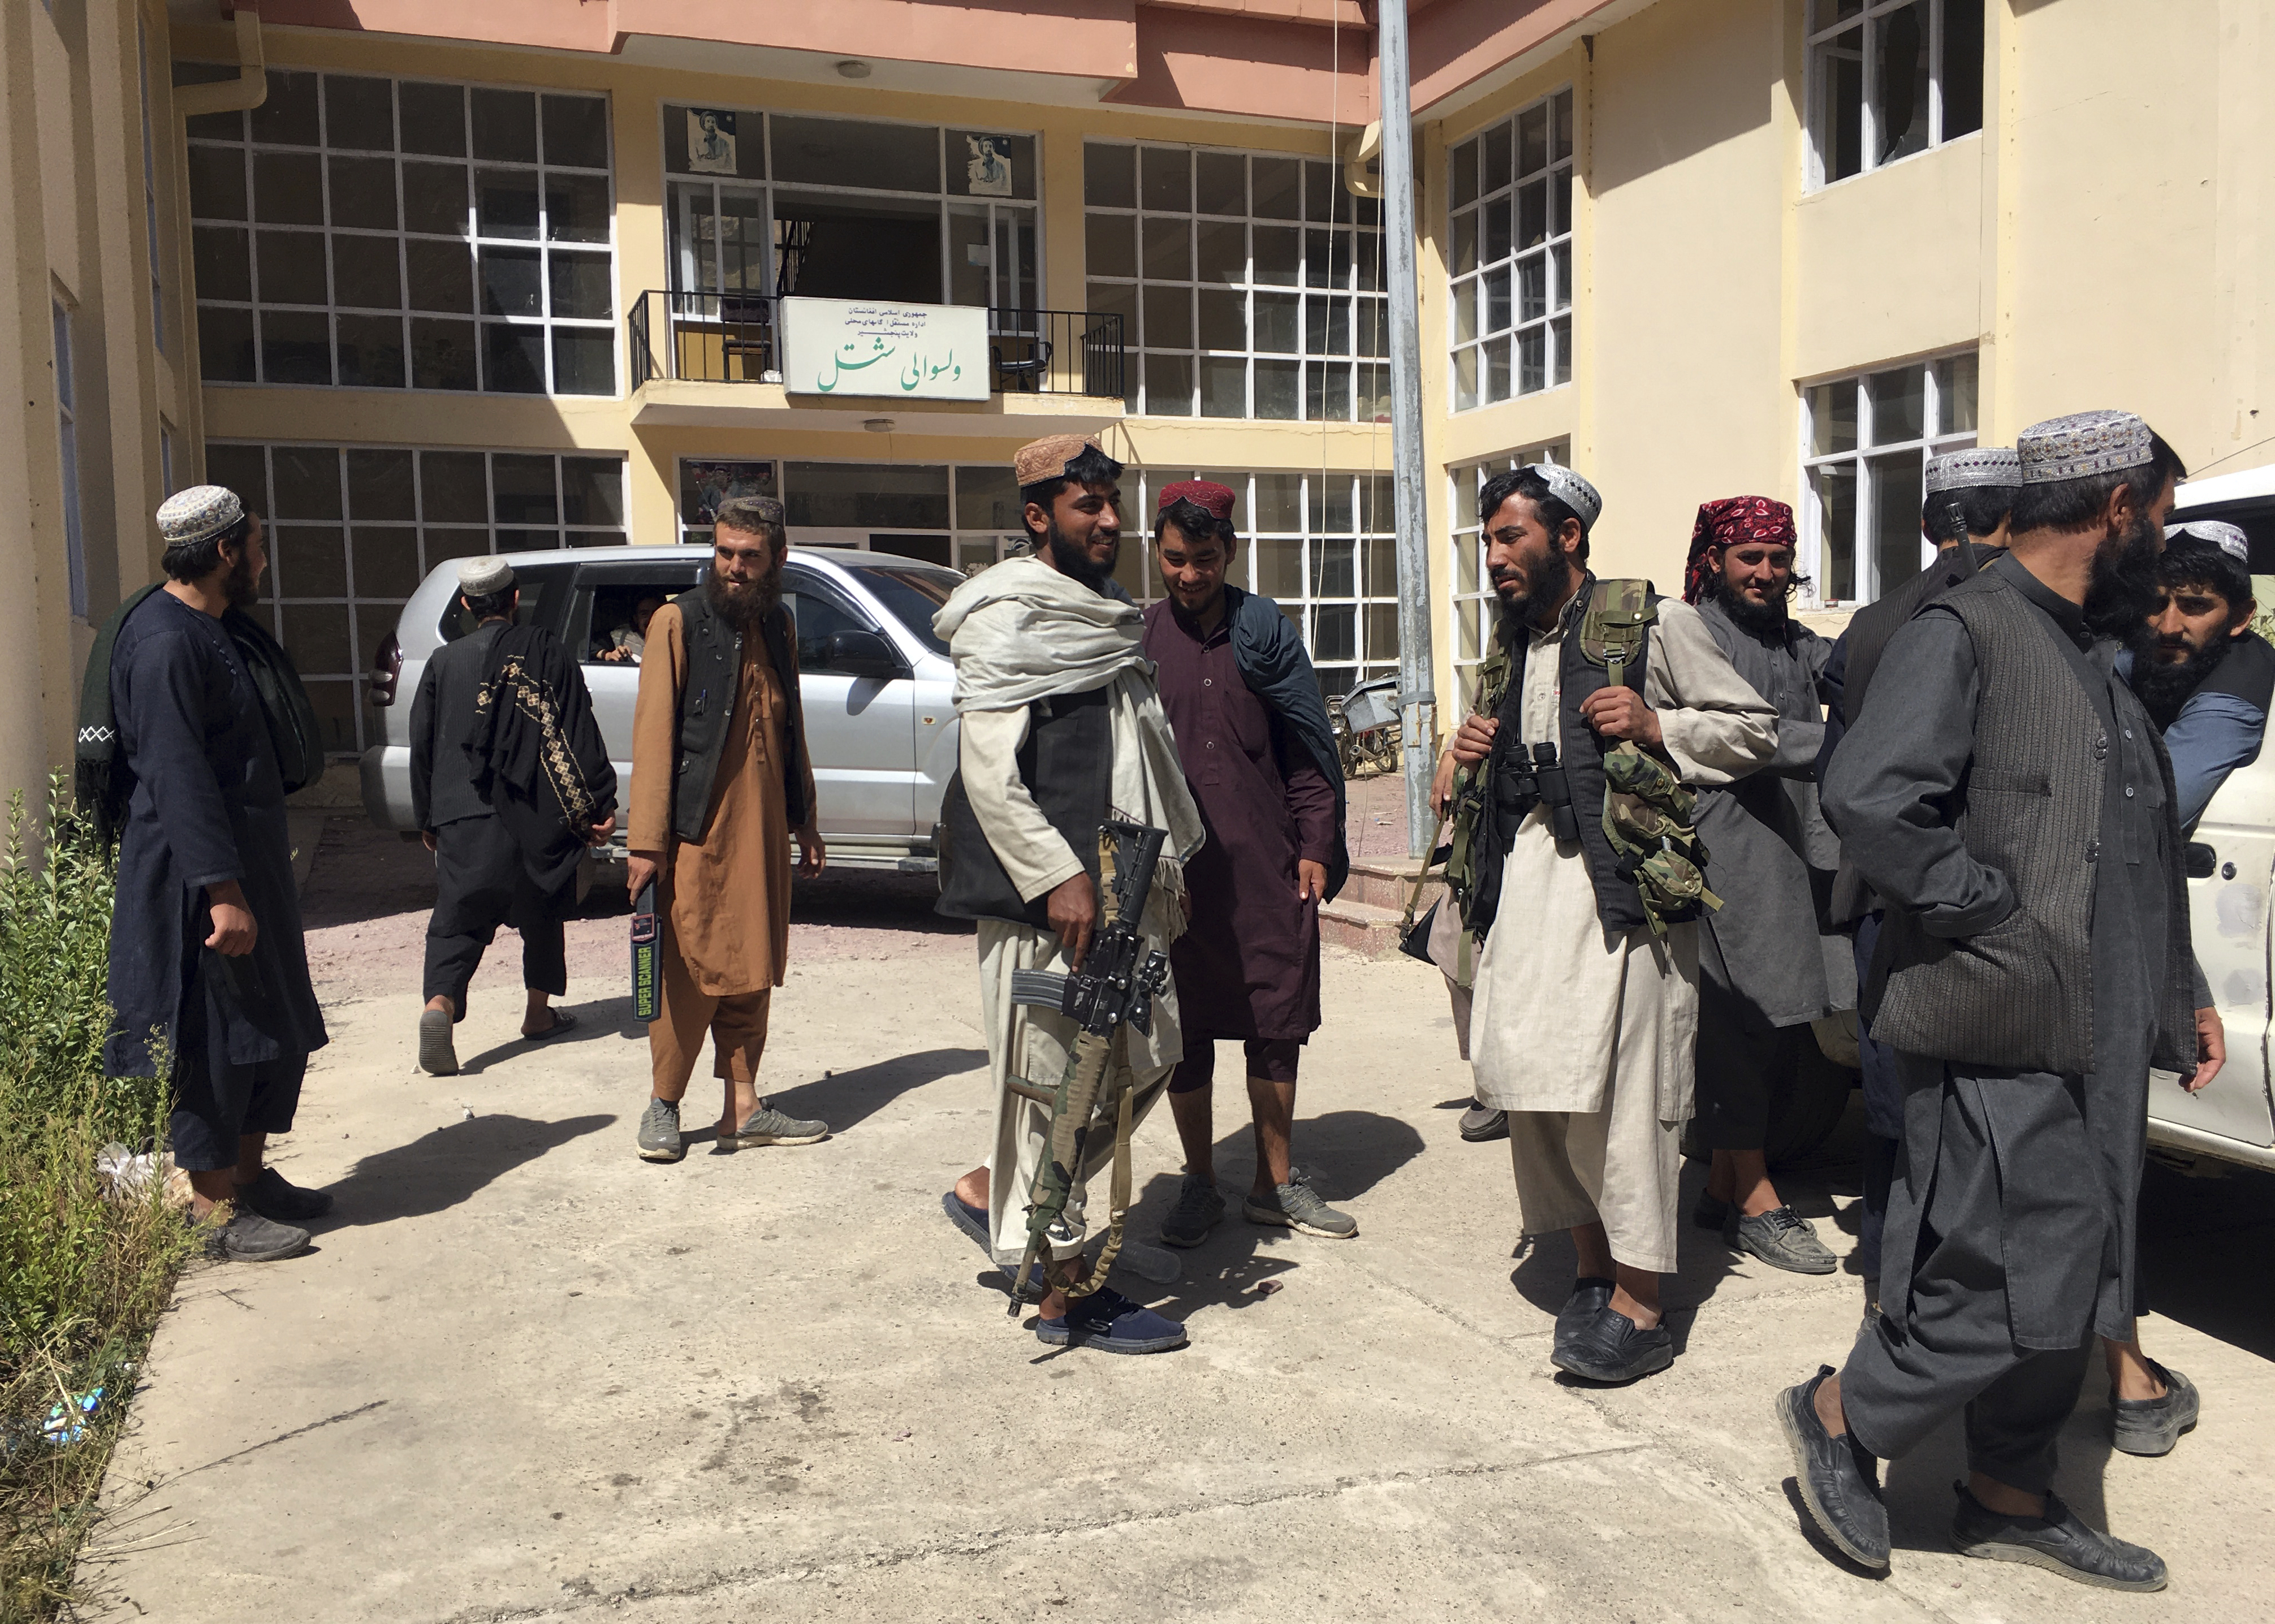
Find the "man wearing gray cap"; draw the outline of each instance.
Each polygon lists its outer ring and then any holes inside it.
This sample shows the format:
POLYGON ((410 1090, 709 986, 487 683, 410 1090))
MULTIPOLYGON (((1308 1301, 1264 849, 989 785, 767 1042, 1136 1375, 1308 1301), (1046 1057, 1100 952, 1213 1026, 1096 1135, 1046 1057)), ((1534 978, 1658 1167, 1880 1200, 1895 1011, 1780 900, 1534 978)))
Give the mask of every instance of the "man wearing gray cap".
POLYGON ((1479 1103, 1506 1112, 1522 1231, 1528 1236, 1569 1231, 1579 1277, 1558 1317, 1551 1363, 1589 1380, 1628 1381, 1670 1365, 1674 1342, 1659 1315, 1659 1277, 1675 1269, 1675 1216, 1682 1124, 1690 1117, 1698 991, 1697 872, 1681 906, 1661 880, 1679 880, 1667 852, 1614 844, 1606 817, 1614 783, 1647 788, 1655 800, 1621 789, 1617 804, 1661 828, 1680 825, 1691 784, 1724 784, 1767 763, 1776 746, 1776 710, 1744 682, 1692 607, 1657 597, 1646 581, 1598 581, 1585 563, 1601 500, 1593 485, 1567 467, 1538 464, 1494 475, 1478 496, 1489 571, 1500 603, 1496 653, 1480 671, 1479 711, 1462 722, 1451 752, 1472 773, 1449 866, 1467 929, 1479 940, 1470 1041, 1479 1103), (1620 628, 1637 634, 1614 651, 1607 612, 1616 597, 1620 628))
POLYGON ((2151 1065, 2207 1083, 2221 1061, 2221 1039, 2193 961, 2171 769, 2146 713, 2113 670, 2116 640, 2146 616, 2180 459, 2136 416, 2102 411, 2038 424, 2018 438, 2022 480, 2007 553, 1924 608, 1889 641, 1884 663, 1904 673, 1903 703, 1869 703, 1832 762, 1823 789, 1826 809, 1864 880, 1888 908, 1865 999, 1878 1036, 1897 1053, 1904 1143, 1888 1205, 1880 1316, 1866 1324, 1847 1361, 1781 1394, 1776 1406, 1810 1516, 1846 1555, 1873 1568, 1888 1566, 1891 1539, 1875 1462, 1906 1454, 1964 1409, 1970 1478, 1961 1486, 1952 1539, 1962 1554, 2030 1563, 2097 1586, 2159 1590, 2166 1573, 2157 1555, 2090 1528, 2050 1490, 2058 1438, 2097 1336, 2129 1338, 2135 1303, 2135 1220, 2151 1065))
MULTIPOLYGON (((1838 744, 1859 714, 1889 638, 1919 608, 1970 578, 2007 543, 2011 509, 2021 485, 2020 462, 2012 448, 1976 447, 1930 457, 1924 471, 1923 535, 1939 548, 1929 566, 1856 612, 1835 645, 1823 673, 1828 706, 1816 774, 1820 785, 1838 744)), ((1860 1011, 1858 1033, 1865 1122, 1865 1144, 1857 1258, 1868 1316, 1877 1313, 1887 1194, 1901 1137, 1901 1103, 1893 1051, 1871 1035, 1870 1022, 1860 1011)), ((1827 915, 1835 926, 1854 924, 1856 978, 1863 985, 1877 946, 1881 911, 1844 851, 1833 878, 1827 915)))
POLYGON ((213 1225, 208 1249, 229 1261, 272 1261, 306 1250, 311 1237, 300 1224, 330 1209, 329 1195, 293 1186, 264 1162, 267 1137, 291 1129, 308 1055, 329 1040, 309 978, 291 857, 281 763, 289 755, 298 774, 319 753, 314 721, 289 660, 248 614, 267 563, 261 520, 225 487, 201 486, 175 494, 157 511, 167 582, 137 595, 105 629, 91 660, 79 743, 83 782, 92 752, 102 752, 103 819, 123 811, 108 981, 115 1022, 104 1054, 110 1076, 146 1077, 170 1066, 172 1154, 193 1184, 194 1214, 213 1225))
POLYGON ((544 1040, 572 1030, 574 1017, 548 1005, 567 989, 563 929, 582 847, 604 842, 614 830, 615 774, 597 730, 582 672, 548 630, 514 625, 519 594, 510 563, 493 555, 458 561, 459 601, 471 630, 438 649, 425 666, 411 714, 411 774, 414 817, 435 863, 437 895, 427 936, 419 1062, 432 1076, 458 1072, 452 1028, 466 1016, 468 985, 500 925, 510 924, 521 936, 525 1006, 520 1030, 525 1039, 544 1040), (502 749, 503 729, 518 724, 530 730, 532 749, 517 763, 502 749), (554 816, 565 771, 572 809, 554 816), (534 735, 548 727, 557 736, 552 750, 534 735), (539 703, 518 703, 520 686, 535 691, 539 703), (542 810, 529 805, 540 793, 551 798, 542 810))

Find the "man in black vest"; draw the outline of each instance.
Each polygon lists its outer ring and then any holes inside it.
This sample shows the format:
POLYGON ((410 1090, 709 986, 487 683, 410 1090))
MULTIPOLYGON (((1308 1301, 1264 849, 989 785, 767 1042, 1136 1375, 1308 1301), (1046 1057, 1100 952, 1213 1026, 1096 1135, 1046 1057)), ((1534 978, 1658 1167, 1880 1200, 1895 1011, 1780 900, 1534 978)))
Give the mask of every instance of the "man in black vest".
POLYGON ((1629 740, 1689 783, 1725 783, 1769 760, 1775 745, 1775 711, 1743 682, 1691 607, 1651 597, 1655 616, 1616 684, 1585 645, 1595 577, 1584 566, 1601 496, 1569 468, 1539 464, 1493 476, 1478 496, 1488 567, 1500 604, 1495 675, 1481 677, 1480 699, 1498 685, 1496 712, 1464 720, 1452 750, 1462 764, 1487 763, 1465 926, 1480 939, 1470 1038, 1478 1101, 1506 1113, 1523 1234, 1570 1232, 1579 1277, 1558 1319, 1551 1362, 1589 1380, 1626 1381, 1667 1367, 1674 1352, 1659 1309, 1659 1275, 1674 1271, 1681 1131, 1690 1114, 1698 987, 1696 924, 1654 919, 1604 829, 1606 752, 1629 740))
POLYGON ((2036 425, 2017 442, 2022 480, 2008 553, 1922 610, 1889 643, 1885 663, 1904 674, 1903 703, 1871 703, 1839 751, 1824 787, 1825 812, 1864 880, 1889 908, 1865 1001, 1878 1036, 1898 1053, 1905 1137, 1887 1214, 1881 1305, 1837 1375, 1831 1367, 1780 1395, 1777 1408, 1811 1517, 1852 1560, 1885 1568, 1891 1543, 1874 1462, 1905 1454, 1964 1408, 1971 1477, 1961 1488, 1952 1539, 1963 1554, 2030 1562, 2099 1586, 2153 1590, 2166 1582, 2158 1557, 2088 1527, 2050 1491, 2058 1431, 2071 1409, 2095 1336, 2130 1337, 2135 1303, 2135 1220, 2151 1065, 2207 1082, 2221 1058, 2221 1036, 2193 962, 2170 767, 2146 713, 2113 671, 2117 641, 2147 615, 2180 459, 2136 416, 2102 411, 2036 425))
MULTIPOLYGON (((1856 613, 1834 646, 1823 676, 1828 709, 1816 774, 1821 785, 1835 749, 1861 711, 1888 640, 1918 608, 1969 578, 2006 545, 2013 502, 2020 488, 2020 465, 2013 449, 1976 447, 1930 457, 1924 466, 1922 533, 1939 549, 1931 565, 1856 613)), ((1868 1316, 1877 1314, 1886 1201, 1901 1135, 1901 1095, 1893 1052, 1871 1035, 1869 1020, 1859 1011, 1858 1039, 1865 1132, 1857 1259, 1868 1316)), ((1856 980, 1863 984, 1877 947, 1882 913, 1845 853, 1833 876, 1829 910, 1833 925, 1852 925, 1856 980)))
MULTIPOLYGON (((996 1101, 990 1155, 942 1197, 947 1216, 1009 1273, 1027 1250, 1027 1199, 1047 1149, 1049 1110, 1009 1088, 1013 1076, 1053 1088, 1062 1076, 1078 1028, 1070 1017, 1011 1002, 1012 971, 1069 971, 1080 967, 1100 919, 1100 825, 1112 817, 1168 831, 1160 872, 1141 923, 1153 946, 1164 950, 1183 925, 1182 861, 1199 847, 1203 833, 1142 646, 1143 616, 1112 578, 1120 550, 1119 465, 1086 437, 1058 434, 1022 448, 1013 464, 1034 553, 1002 562, 961 585, 933 620, 956 663, 960 767, 942 802, 941 913, 977 921, 982 1006, 996 1101)), ((1115 1135, 1095 1132, 1051 1240, 1036 1333, 1044 1343, 1141 1355, 1183 1346, 1185 1329, 1109 1288, 1069 1298, 1086 1238, 1085 1186, 1113 1152, 1115 1135)), ((1175 986, 1154 1001, 1150 1033, 1125 1028, 1116 1043, 1135 1120, 1157 1102, 1183 1050, 1175 986)))
POLYGON ((721 503, 714 527, 714 553, 703 583, 656 611, 646 631, 635 709, 627 883, 635 900, 653 882, 661 944, 661 1013, 650 1024, 652 1092, 635 1141, 641 1159, 670 1162, 684 1155, 678 1107, 708 1033, 724 1094, 717 1141, 729 1147, 812 1144, 828 1133, 824 1122, 793 1118, 766 1103, 755 1090, 773 991, 785 977, 794 838, 800 876, 818 876, 827 859, 817 828, 815 789, 804 737, 795 634, 779 591, 787 544, 779 501, 742 496, 721 503))
POLYGON ((1698 795, 1697 828, 1710 854, 1705 878, 1724 905, 1699 920, 1700 994, 1693 1137, 1711 1155, 1711 1171, 1692 1220, 1777 1269, 1824 1275, 1839 1267, 1833 1253, 1772 1184, 1767 1164, 1773 1075, 1794 1067, 1798 1046, 1816 1047, 1811 1023, 1854 1007, 1856 978, 1849 939, 1825 926, 1822 908, 1838 859, 1838 844, 1819 812, 1814 771, 1824 728, 1820 677, 1833 645, 1790 615, 1797 538, 1791 508, 1773 499, 1746 495, 1703 503, 1695 524, 1684 594, 1742 677, 1779 710, 1776 754, 1757 771, 1698 795))

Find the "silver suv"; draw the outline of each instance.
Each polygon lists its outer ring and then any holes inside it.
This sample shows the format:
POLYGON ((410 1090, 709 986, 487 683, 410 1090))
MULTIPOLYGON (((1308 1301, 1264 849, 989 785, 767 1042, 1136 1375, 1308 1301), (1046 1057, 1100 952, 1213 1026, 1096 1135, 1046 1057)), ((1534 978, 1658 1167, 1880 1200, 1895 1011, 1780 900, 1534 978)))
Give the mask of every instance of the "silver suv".
MULTIPOLYGON (((795 623, 808 748, 817 783, 820 827, 833 865, 931 872, 937 867, 932 834, 958 752, 952 666, 930 620, 964 577, 940 565, 897 555, 850 549, 794 547, 785 565, 782 590, 795 623)), ((637 665, 601 657, 617 650, 644 600, 667 600, 696 585, 709 555, 695 548, 663 546, 508 554, 522 593, 520 619, 547 624, 580 656, 600 727, 619 777, 620 804, 629 791, 637 665)), ((366 811, 379 827, 414 834, 409 771, 410 712, 427 657, 472 628, 457 597, 455 563, 436 567, 418 587, 375 659, 370 693, 383 714, 384 742, 365 751, 359 769, 366 811)), ((621 861, 625 836, 621 825, 610 856, 621 861)))

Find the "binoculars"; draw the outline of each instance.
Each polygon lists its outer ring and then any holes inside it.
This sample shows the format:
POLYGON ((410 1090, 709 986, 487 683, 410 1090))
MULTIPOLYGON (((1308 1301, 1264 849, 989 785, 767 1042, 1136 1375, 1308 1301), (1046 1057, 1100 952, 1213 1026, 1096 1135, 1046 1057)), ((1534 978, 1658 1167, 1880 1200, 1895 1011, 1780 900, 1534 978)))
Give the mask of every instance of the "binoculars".
POLYGON ((1556 744, 1545 740, 1531 745, 1529 757, 1520 750, 1513 752, 1499 764, 1495 782, 1496 807, 1506 816, 1502 825, 1508 839, 1503 844, 1512 843, 1516 827, 1536 805, 1546 805, 1553 836, 1560 843, 1576 843, 1580 837, 1579 824, 1572 805, 1567 770, 1559 763, 1556 744))

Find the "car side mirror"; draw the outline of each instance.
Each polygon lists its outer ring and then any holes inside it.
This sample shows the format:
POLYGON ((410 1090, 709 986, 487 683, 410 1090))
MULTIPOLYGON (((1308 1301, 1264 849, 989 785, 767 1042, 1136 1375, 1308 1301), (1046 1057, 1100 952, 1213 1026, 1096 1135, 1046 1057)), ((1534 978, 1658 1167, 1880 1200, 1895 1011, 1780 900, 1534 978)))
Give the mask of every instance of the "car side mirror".
POLYGON ((846 630, 831 634, 827 647, 827 669, 858 677, 891 679, 909 675, 908 668, 898 652, 881 633, 866 630, 846 630))
POLYGON ((2216 871, 2217 855, 2214 847, 2205 842, 2193 842, 2186 845, 2184 854, 2185 874, 2190 879, 2205 879, 2212 877, 2216 871))

